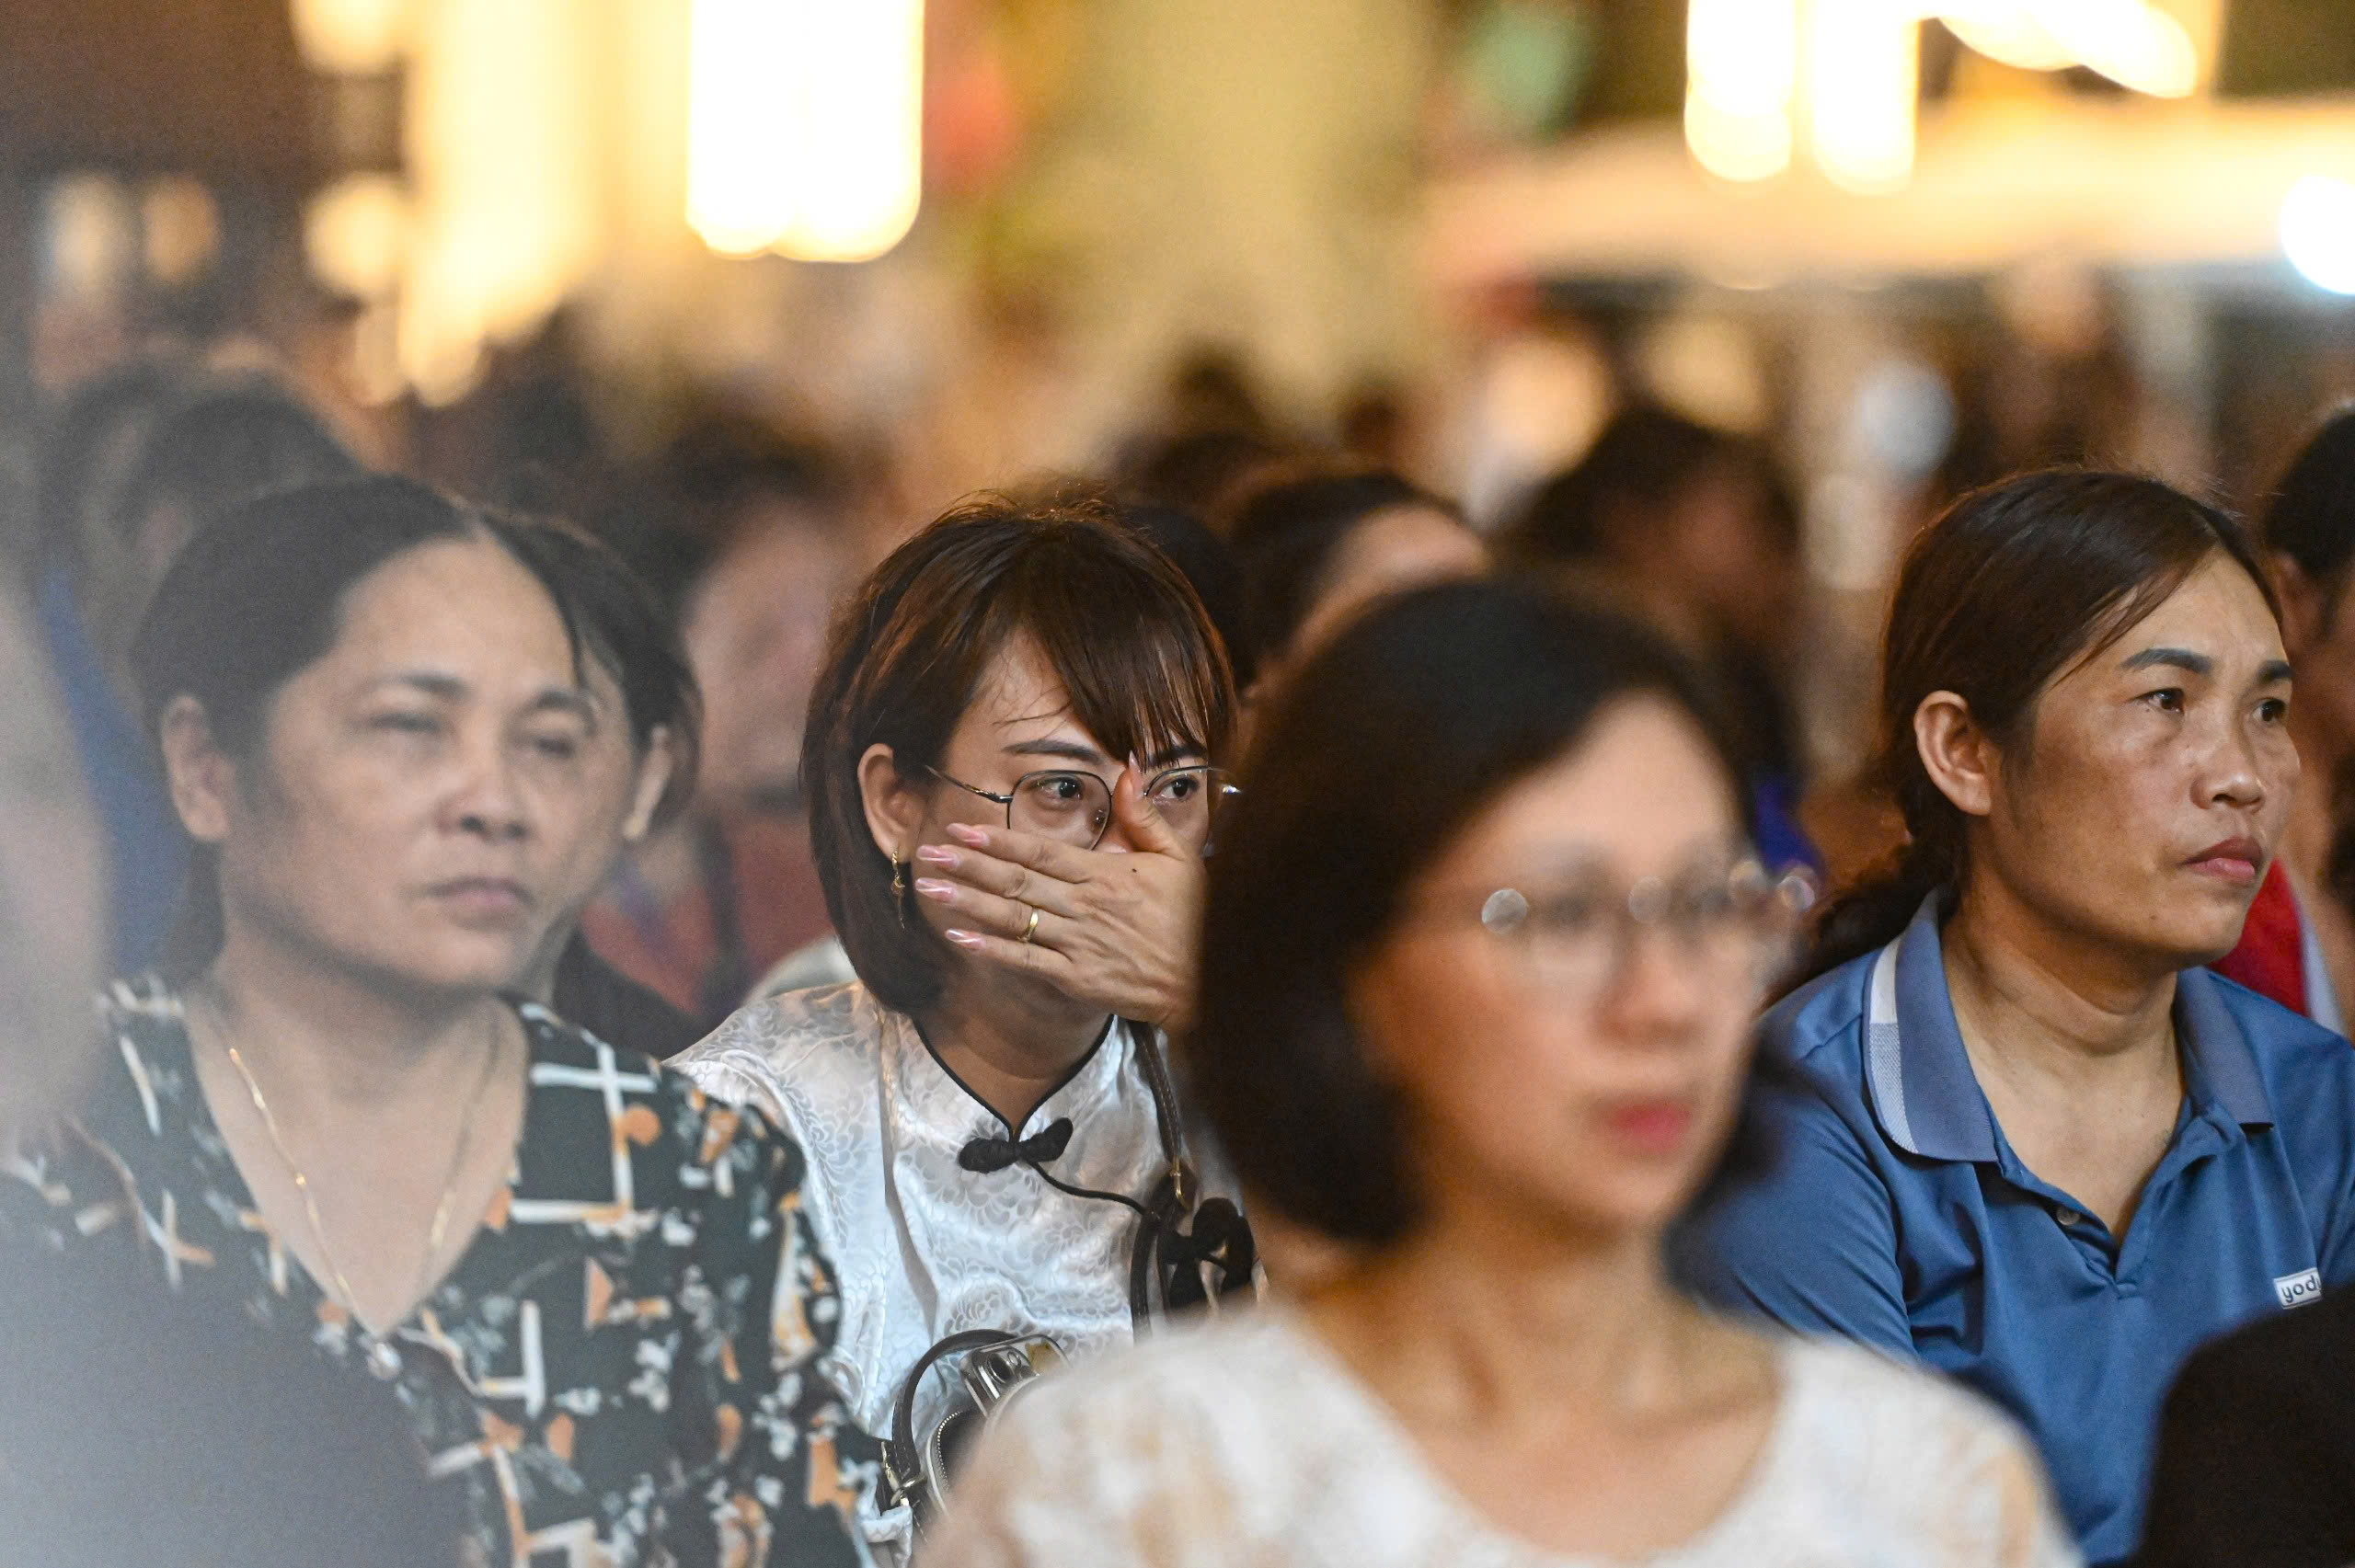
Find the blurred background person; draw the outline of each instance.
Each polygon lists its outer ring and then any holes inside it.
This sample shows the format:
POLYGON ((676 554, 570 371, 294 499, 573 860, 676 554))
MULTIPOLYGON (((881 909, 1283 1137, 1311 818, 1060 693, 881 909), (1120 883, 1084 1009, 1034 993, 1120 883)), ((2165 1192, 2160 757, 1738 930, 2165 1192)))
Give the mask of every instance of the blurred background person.
POLYGON ((1189 1049, 1212 1121, 1252 1194, 1358 1252, 1297 1304, 1157 1341, 1052 1381, 1006 1413, 955 1498, 934 1560, 964 1568, 1055 1563, 1421 1564, 1442 1561, 2064 1564, 2076 1561, 2026 1446, 2006 1423, 1954 1387, 1848 1347, 1751 1332, 1698 1310, 1668 1280, 1662 1232, 1729 1150, 1746 1090, 1750 1016, 1787 924, 1748 843, 1732 740, 1693 676, 1650 635, 1521 586, 1433 587, 1374 611, 1307 663, 1269 720, 1212 870, 1200 1020, 1189 1049))
MULTIPOLYGON (((1051 1337, 1066 1356, 1123 1344, 1166 1303, 1153 1254, 1216 1177, 1193 1150, 1160 1041, 1189 1013, 1204 853, 1212 848, 1235 697, 1213 629, 1179 572, 1106 509, 1023 505, 985 498, 948 512, 881 563, 841 620, 813 700, 802 773, 829 909, 858 978, 853 984, 790 992, 749 1005, 674 1064, 721 1100, 761 1106, 812 1154, 806 1208, 841 1273, 842 1326, 825 1367, 866 1433, 919 1446, 956 1407, 950 1336, 990 1330, 1051 1337)), ((902 1502, 865 1521, 879 1549, 904 1554, 929 1499, 916 1455, 896 1453, 902 1502)))
POLYGON ((1269 699, 1287 676, 1340 627, 1381 596, 1429 582, 1483 574, 1490 565, 1488 548, 1451 504, 1419 489, 1396 474, 1377 470, 1296 475, 1246 492, 1235 508, 1224 529, 1243 577, 1245 621, 1266 692, 1245 691, 1254 704, 1269 699))
POLYGON ((585 928, 597 951, 708 1029, 735 1010, 771 966, 827 931, 825 904, 811 857, 799 766, 810 696, 835 604, 853 584, 857 565, 842 483, 822 457, 746 421, 707 420, 675 440, 660 464, 664 520, 635 546, 658 593, 671 608, 704 704, 699 765, 692 804, 626 858, 609 892, 590 910, 585 928))
POLYGON ((545 1551, 647 1552, 706 1562, 773 1537, 782 1561, 848 1562, 827 1392, 801 1369, 833 1323, 832 1281, 796 1219, 800 1153, 760 1122, 713 1110, 683 1082, 502 994, 557 919, 571 829, 600 806, 583 768, 585 733, 608 721, 582 693, 579 618, 500 521, 403 479, 376 478, 288 490, 245 505, 198 533, 165 578, 132 654, 181 818, 199 845, 167 975, 117 982, 101 1010, 108 1064, 72 1136, 34 1169, 40 1242, 61 1257, 132 1251, 151 1288, 199 1310, 234 1314, 280 1349, 321 1357, 346 1382, 396 1385, 413 1436, 477 1559, 499 1562, 545 1551))
POLYGON ((1808 1333, 1842 1335, 1958 1377, 2015 1413, 2037 1438, 2087 1558, 2119 1562, 2137 1547, 2160 1399, 2190 1350, 2235 1325, 2299 1306, 2355 1276, 2355 1057, 2338 1036, 2201 968, 2231 949, 2289 818, 2300 764, 2289 730, 2292 677, 2256 548, 2227 517, 2154 480, 2098 472, 2048 470, 1966 496, 1918 538, 1901 577, 1887 631, 1880 771, 1912 837, 1899 862, 1829 907, 1804 984, 1767 1014, 1763 1045, 1797 1076, 1763 1105, 1786 1150, 1775 1168, 1729 1185, 1697 1219, 1680 1252, 1705 1297, 1808 1333))
POLYGON ((1500 542, 1511 561, 1522 568, 1562 575, 1602 592, 1694 650, 1726 685, 1760 818, 1761 846, 1772 864, 1819 864, 1793 816, 1807 783, 1802 743, 1787 687, 1802 619, 1799 518, 1786 486, 1763 447, 1658 406, 1637 406, 1614 416, 1575 465, 1547 480, 1530 497, 1500 542))
POLYGON ((1144 537, 1177 567, 1200 601, 1223 649, 1237 693, 1247 691, 1257 676, 1262 650, 1247 619, 1246 587, 1242 568, 1230 541, 1220 536, 1196 514, 1172 507, 1145 503, 1119 503, 1116 508, 1120 521, 1144 537))
POLYGON ((2262 540, 2281 602, 2281 637, 2297 676, 2297 698, 2288 721, 2303 769, 2303 780, 2285 827, 2277 858, 2259 891, 2238 946, 2216 966, 2220 971, 2344 1036, 2348 1026, 2341 999, 2355 996, 2355 844, 2344 826, 2344 792, 2355 761, 2355 617, 2343 613, 2355 548, 2355 411, 2340 410, 2317 428, 2283 473, 2263 513, 2262 540))
POLYGON ((155 960, 178 901, 187 856, 186 842, 155 766, 151 741, 141 730, 129 664, 131 643, 157 585, 191 534, 232 504, 272 489, 358 473, 358 464, 316 415, 288 392, 260 375, 219 375, 180 363, 140 361, 98 378, 58 411, 44 445, 31 568, 42 636, 62 687, 90 793, 109 842, 111 947, 116 973, 132 973, 155 960))
POLYGON ((559 593, 580 643, 580 692, 597 719, 580 738, 584 790, 595 803, 580 820, 548 898, 557 914, 516 988, 597 1038, 662 1059, 685 1048, 703 1033, 695 1021, 654 991, 617 971, 596 954, 580 930, 582 913, 626 851, 676 819, 695 793, 699 754, 699 695, 677 632, 641 580, 616 554, 581 531, 553 521, 510 520, 510 543, 559 593))
POLYGON ((1116 494, 1130 504, 1168 508, 1207 520, 1223 518, 1234 498, 1260 477, 1300 452, 1301 441, 1279 429, 1246 356, 1233 349, 1196 342, 1179 349, 1158 392, 1156 416, 1145 429, 1129 433, 1111 464, 1116 494))

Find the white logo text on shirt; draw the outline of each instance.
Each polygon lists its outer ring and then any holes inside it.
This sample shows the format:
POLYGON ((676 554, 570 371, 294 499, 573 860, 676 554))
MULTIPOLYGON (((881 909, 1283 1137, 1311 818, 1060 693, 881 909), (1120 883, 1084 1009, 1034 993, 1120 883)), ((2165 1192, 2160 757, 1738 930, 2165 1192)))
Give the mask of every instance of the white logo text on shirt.
POLYGON ((2281 1307, 2287 1309, 2310 1304, 2319 1299, 2322 1288, 2318 1270, 2309 1269, 2300 1273, 2278 1277, 2272 1282, 2281 1307))

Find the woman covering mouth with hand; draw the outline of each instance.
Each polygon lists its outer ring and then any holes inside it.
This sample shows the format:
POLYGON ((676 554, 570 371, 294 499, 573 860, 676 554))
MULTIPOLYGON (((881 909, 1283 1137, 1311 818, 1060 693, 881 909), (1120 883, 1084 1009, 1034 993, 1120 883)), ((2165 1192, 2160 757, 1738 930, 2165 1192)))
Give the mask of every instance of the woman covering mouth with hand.
POLYGON ((972 1335, 1004 1333, 1075 1357, 1124 1344, 1168 1308, 1252 1285, 1254 1253, 1230 1199, 1202 1197, 1210 1151, 1189 1142, 1187 1109, 1163 1060, 1160 1025, 1177 1027, 1189 1003, 1204 867, 1229 787, 1216 766, 1234 722, 1232 681, 1213 628, 1186 580, 1155 548, 1097 506, 1028 506, 987 497, 961 505, 915 534, 877 567, 839 619, 814 696, 802 767, 821 880, 858 980, 752 1002, 673 1063, 720 1099, 759 1105, 811 1151, 808 1206, 821 1245, 841 1269, 842 1327, 824 1365, 865 1432, 891 1441, 891 1487, 861 1521, 879 1558, 902 1561, 944 1486, 975 1390, 972 1335))
POLYGON ((2286 725, 2292 687, 2274 602, 2249 543, 2229 519, 2155 481, 2093 471, 2023 475, 1961 499, 1916 541, 1900 578, 1884 647, 1881 768, 1912 835, 1900 867, 1827 910, 1812 979, 1767 1015, 1764 1046, 1795 1070, 1795 1082, 1765 1102, 1786 1151, 1775 1170, 1729 1185, 1684 1236, 1683 1260, 1705 1294, 1805 1332, 1841 1333, 1953 1374, 2012 1409, 2036 1435, 2088 1558, 2111 1562, 2135 1551, 2161 1396, 2193 1347, 2243 1322, 2302 1306, 2355 1273, 2355 1058, 2342 1039, 2200 967, 2233 948, 2285 823, 2300 764, 2286 725))

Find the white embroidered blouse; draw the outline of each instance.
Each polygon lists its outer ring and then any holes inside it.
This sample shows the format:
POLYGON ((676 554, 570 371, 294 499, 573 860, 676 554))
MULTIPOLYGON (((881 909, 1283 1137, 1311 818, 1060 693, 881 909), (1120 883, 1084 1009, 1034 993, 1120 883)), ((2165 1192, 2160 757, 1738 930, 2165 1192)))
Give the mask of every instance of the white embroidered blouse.
MULTIPOLYGON (((1296 1315, 1279 1308, 1162 1337, 1048 1380, 1011 1402, 977 1449, 923 1559, 926 1568, 1607 1568, 1599 1559, 1552 1554, 1500 1532, 1428 1467, 1410 1435, 1296 1315)), ((2073 1568, 2079 1555, 2051 1505, 2036 1459, 2009 1424, 1965 1390, 1850 1345, 1791 1340, 1782 1354, 1783 1394, 1765 1445, 1741 1493, 1697 1538, 1645 1561, 1653 1568, 2073 1568)))
MULTIPOLYGON (((958 1162, 968 1141, 1007 1137, 1005 1125, 938 1061, 907 1016, 881 1006, 859 983, 775 995, 743 1007, 704 1041, 668 1063, 722 1101, 755 1104, 792 1135, 809 1158, 802 1193, 817 1241, 837 1269, 842 1322, 824 1366, 862 1429, 888 1440, 898 1387, 925 1351, 944 1336, 970 1329, 1015 1329, 1051 1334, 1074 1357, 1128 1343, 1133 1337, 1128 1280, 1137 1216, 1121 1205, 1060 1193, 1024 1164, 979 1174, 958 1162)), ((1065 1116, 1074 1128, 1063 1153, 1043 1165, 1064 1184, 1146 1200, 1166 1168, 1153 1098, 1129 1025, 1116 1023, 1017 1133, 1029 1139, 1065 1116)), ((915 1406, 916 1430, 926 1430, 949 1384, 934 1376, 915 1406)), ((873 1539, 896 1539, 903 1521, 868 1520, 873 1539)))

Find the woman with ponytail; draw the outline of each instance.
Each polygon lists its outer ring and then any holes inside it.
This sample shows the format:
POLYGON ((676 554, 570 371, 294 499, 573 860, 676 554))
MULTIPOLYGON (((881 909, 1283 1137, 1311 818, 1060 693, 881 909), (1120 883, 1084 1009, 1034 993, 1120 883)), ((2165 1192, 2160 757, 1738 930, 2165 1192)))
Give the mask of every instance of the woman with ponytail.
POLYGON ((2090 1561, 2118 1562, 2136 1549, 2157 1409, 2171 1377, 2195 1345, 2245 1321, 2306 1303, 2355 1273, 2355 1058, 2335 1036, 2200 967, 2232 949, 2285 823, 2300 764, 2286 727, 2291 686, 2275 603, 2248 541, 2225 516, 2153 480, 2095 471, 2022 475, 1960 499, 1914 543, 1901 574, 1884 647, 1880 774, 1904 815, 1911 841, 1890 875, 1835 901, 1822 921, 1809 980, 1766 1015, 1763 1045, 1793 1070, 1763 1107, 1783 1151, 1775 1167, 1712 1193, 1681 1239, 1685 1276, 1706 1297, 1806 1332, 1848 1336, 1955 1375, 2014 1411, 2038 1438, 2090 1561))

